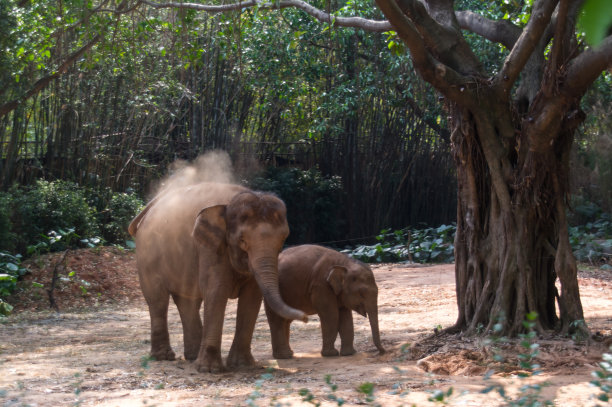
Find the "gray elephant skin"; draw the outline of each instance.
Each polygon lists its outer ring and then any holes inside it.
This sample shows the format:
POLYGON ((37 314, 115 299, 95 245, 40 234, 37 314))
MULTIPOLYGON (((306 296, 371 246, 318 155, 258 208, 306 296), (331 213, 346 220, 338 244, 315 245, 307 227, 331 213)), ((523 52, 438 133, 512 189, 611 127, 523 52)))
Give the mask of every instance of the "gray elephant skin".
MULTIPOLYGON (((353 310, 364 316, 369 318, 374 344, 381 354, 385 352, 380 340, 377 303, 378 289, 371 269, 366 265, 334 250, 316 245, 301 245, 284 250, 279 257, 279 283, 281 295, 286 304, 309 315, 317 313, 320 319, 323 343, 321 352, 322 356, 352 355, 356 352, 353 345, 354 337, 354 329, 352 315, 353 310), (339 333, 341 340, 340 353, 333 345, 339 333)), ((289 343, 291 320, 278 314, 271 305, 265 302, 265 309, 271 331, 273 356, 278 359, 290 358, 294 355, 289 343)))
POLYGON ((225 310, 228 299, 238 298, 235 335, 226 362, 230 368, 255 364, 251 351, 252 336, 263 296, 273 309, 285 318, 307 321, 307 316, 301 311, 289 307, 282 301, 278 288, 278 256, 289 232, 284 202, 270 194, 254 192, 242 186, 212 183, 201 183, 167 191, 153 199, 141 213, 134 218, 128 230, 135 239, 137 265, 141 289, 148 305, 151 322, 151 356, 157 360, 175 360, 175 354, 170 345, 167 318, 170 295, 177 306, 183 328, 185 360, 194 360, 198 372, 219 372, 225 370, 220 351, 225 310), (204 301, 203 323, 199 309, 204 301))

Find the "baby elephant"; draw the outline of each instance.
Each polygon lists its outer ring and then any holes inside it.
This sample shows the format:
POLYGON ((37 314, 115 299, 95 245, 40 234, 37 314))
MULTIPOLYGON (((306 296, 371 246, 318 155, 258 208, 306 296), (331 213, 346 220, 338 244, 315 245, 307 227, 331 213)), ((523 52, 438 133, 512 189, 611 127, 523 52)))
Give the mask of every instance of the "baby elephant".
MULTIPOLYGON (((322 356, 352 355, 356 352, 353 346, 354 332, 352 310, 369 319, 374 343, 381 354, 385 352, 381 344, 378 323, 377 297, 378 289, 371 269, 366 265, 334 250, 315 245, 303 245, 286 249, 279 256, 278 271, 281 296, 288 305, 302 311, 308 315, 319 314, 323 339, 322 356), (340 354, 335 348, 334 343, 339 332, 341 340, 340 354)), ((271 332, 273 355, 277 359, 287 359, 293 356, 289 341, 291 320, 286 319, 273 312, 266 302, 265 308, 271 332)))

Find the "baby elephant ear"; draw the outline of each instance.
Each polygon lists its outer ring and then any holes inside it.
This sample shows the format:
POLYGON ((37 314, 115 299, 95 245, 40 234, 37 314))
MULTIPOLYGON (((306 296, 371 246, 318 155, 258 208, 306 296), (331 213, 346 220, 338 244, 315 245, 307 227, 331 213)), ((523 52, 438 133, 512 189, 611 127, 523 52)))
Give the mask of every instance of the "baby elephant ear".
POLYGON ((336 295, 339 295, 342 290, 342 288, 347 270, 344 266, 332 266, 327 277, 327 280, 336 295))
POLYGON ((192 235, 198 244, 207 246, 216 251, 226 242, 226 220, 225 216, 226 210, 226 205, 218 205, 202 209, 196 218, 193 229, 192 235))

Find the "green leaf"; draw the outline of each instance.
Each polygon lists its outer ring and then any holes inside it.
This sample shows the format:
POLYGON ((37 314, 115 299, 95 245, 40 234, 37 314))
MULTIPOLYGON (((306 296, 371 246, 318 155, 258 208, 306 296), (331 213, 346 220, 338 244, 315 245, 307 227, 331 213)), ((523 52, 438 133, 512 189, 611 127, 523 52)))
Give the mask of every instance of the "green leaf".
POLYGON ((0 298, 0 314, 3 315, 9 315, 13 309, 13 305, 12 307, 9 303, 2 301, 0 298))
POLYGON ((373 394, 374 386, 374 384, 370 382, 366 382, 358 386, 357 391, 364 394, 369 395, 373 394))
POLYGON ((579 24, 584 30, 587 42, 593 46, 599 45, 603 40, 607 34, 608 30, 612 27, 612 2, 609 0, 585 0, 579 20, 579 24))
POLYGON ((16 264, 12 263, 6 263, 6 268, 11 271, 16 272, 20 269, 19 268, 16 264))

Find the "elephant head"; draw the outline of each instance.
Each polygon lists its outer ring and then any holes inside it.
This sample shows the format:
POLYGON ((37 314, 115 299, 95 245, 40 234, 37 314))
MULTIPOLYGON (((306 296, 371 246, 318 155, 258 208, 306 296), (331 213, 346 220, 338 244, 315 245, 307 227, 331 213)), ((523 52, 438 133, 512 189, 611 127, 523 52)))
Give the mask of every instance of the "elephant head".
POLYGON ((345 266, 336 265, 332 267, 327 277, 328 282, 345 307, 355 311, 361 315, 369 319, 371 329, 374 343, 381 354, 385 352, 380 340, 380 336, 378 322, 378 309, 377 304, 378 288, 375 281, 373 273, 368 266, 360 262, 355 261, 345 266))
POLYGON ((289 229, 286 218, 286 209, 284 203, 278 198, 270 194, 247 191, 235 196, 228 205, 217 205, 203 209, 197 216, 193 230, 193 236, 200 247, 209 251, 209 255, 217 255, 220 262, 227 258, 233 269, 242 274, 250 274, 254 276, 262 292, 264 298, 277 313, 287 319, 298 319, 306 322, 308 318, 303 312, 290 307, 281 298, 278 287, 278 256, 289 233, 289 229))

